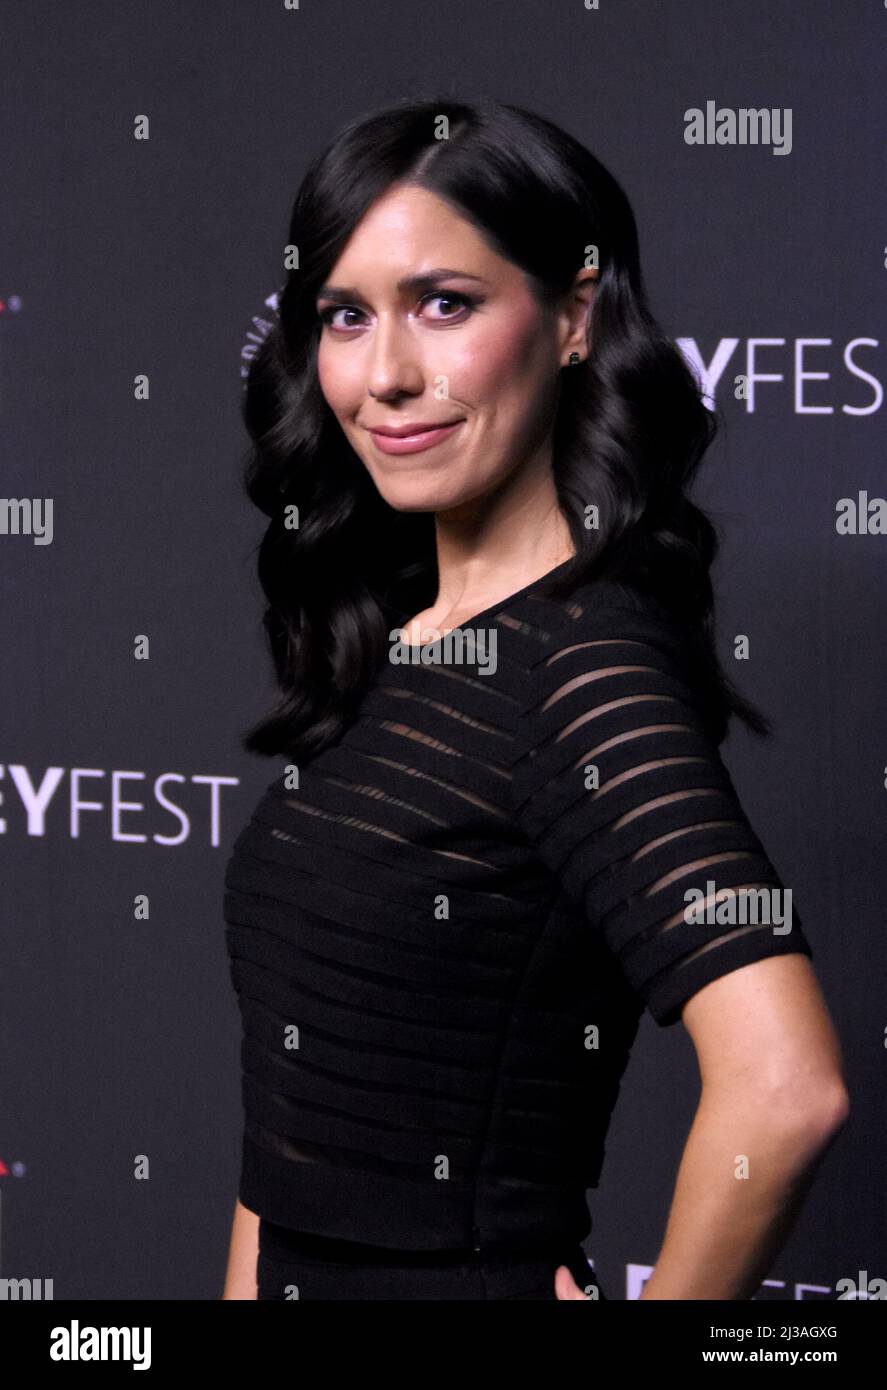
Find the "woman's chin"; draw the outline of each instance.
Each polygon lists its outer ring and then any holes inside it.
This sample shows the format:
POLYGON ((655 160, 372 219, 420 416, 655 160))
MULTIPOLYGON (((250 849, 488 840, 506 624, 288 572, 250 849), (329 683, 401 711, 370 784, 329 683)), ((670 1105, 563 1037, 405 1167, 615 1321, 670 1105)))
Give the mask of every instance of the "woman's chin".
POLYGON ((380 494, 391 507, 399 511, 433 512, 440 513, 449 511, 475 499, 482 491, 477 488, 446 486, 443 480, 419 476, 418 471, 415 477, 400 476, 396 478, 375 476, 374 480, 380 494))

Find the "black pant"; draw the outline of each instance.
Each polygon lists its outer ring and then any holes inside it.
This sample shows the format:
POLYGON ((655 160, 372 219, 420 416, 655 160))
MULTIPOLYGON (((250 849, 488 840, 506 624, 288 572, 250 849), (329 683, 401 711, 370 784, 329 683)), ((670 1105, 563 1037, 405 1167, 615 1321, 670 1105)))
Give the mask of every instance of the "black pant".
POLYGON ((580 1289, 589 1296, 604 1297, 580 1244, 509 1254, 464 1250, 399 1251, 291 1231, 262 1218, 259 1225, 258 1300, 488 1300, 492 1299, 557 1300, 554 1284, 555 1271, 560 1263, 567 1266, 580 1289))

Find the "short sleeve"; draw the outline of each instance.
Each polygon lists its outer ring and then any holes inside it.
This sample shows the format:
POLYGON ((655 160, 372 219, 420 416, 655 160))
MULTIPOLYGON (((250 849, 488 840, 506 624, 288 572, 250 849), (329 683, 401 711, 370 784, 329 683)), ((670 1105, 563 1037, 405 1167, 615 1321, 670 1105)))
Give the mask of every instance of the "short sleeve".
POLYGON ((525 742, 511 772, 515 817, 571 900, 604 939, 630 985, 661 1027, 677 1023, 684 1003, 707 983, 757 959, 794 952, 813 955, 793 902, 745 814, 706 720, 704 698, 686 642, 659 606, 595 604, 593 596, 571 607, 532 669, 523 710, 525 742))

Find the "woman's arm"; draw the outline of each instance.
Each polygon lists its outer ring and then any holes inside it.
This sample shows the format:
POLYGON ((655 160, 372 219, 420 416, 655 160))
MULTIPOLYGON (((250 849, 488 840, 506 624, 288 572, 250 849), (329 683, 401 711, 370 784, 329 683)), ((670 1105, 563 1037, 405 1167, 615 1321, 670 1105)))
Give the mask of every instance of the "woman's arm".
POLYGON ((259 1216, 245 1207, 238 1199, 235 1206, 225 1283, 222 1300, 253 1300, 257 1298, 257 1273, 259 1216))
POLYGON ((809 959, 799 953, 757 961, 712 982, 687 1001, 681 1016, 696 1046, 702 1080, 701 1098, 682 1158, 662 1249, 640 1299, 749 1300, 757 1291, 792 1228, 820 1160, 848 1116, 848 1100, 839 1043, 809 959))

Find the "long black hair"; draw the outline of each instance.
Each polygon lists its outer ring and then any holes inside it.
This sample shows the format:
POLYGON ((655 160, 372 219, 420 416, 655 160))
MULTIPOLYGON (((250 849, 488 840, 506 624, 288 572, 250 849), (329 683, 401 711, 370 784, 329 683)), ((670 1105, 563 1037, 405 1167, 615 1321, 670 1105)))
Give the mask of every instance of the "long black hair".
POLYGON ((650 593, 683 627, 704 689, 708 727, 719 744, 734 713, 759 735, 770 733, 768 722, 732 685, 716 657, 710 569, 720 542, 712 523, 685 493, 718 427, 685 360, 654 319, 646 302, 634 215, 619 183, 581 143, 544 117, 510 104, 441 99, 403 102, 349 125, 311 162, 295 198, 288 235, 299 256, 280 293, 277 319, 251 364, 244 396, 244 421, 252 442, 243 479, 249 497, 270 519, 259 550, 259 576, 267 601, 264 621, 279 688, 278 706, 241 738, 245 750, 306 761, 342 735, 385 657, 395 616, 427 608, 437 596, 434 515, 397 511, 383 499, 320 392, 316 364, 320 327, 315 298, 361 217, 395 183, 418 185, 442 198, 476 227, 495 250, 524 271, 541 304, 552 305, 565 293, 595 247, 599 267, 587 362, 564 371, 553 429, 553 473, 558 499, 577 551, 573 562, 538 589, 557 599, 587 581, 606 577, 650 593), (598 527, 586 524, 597 507, 598 527))

